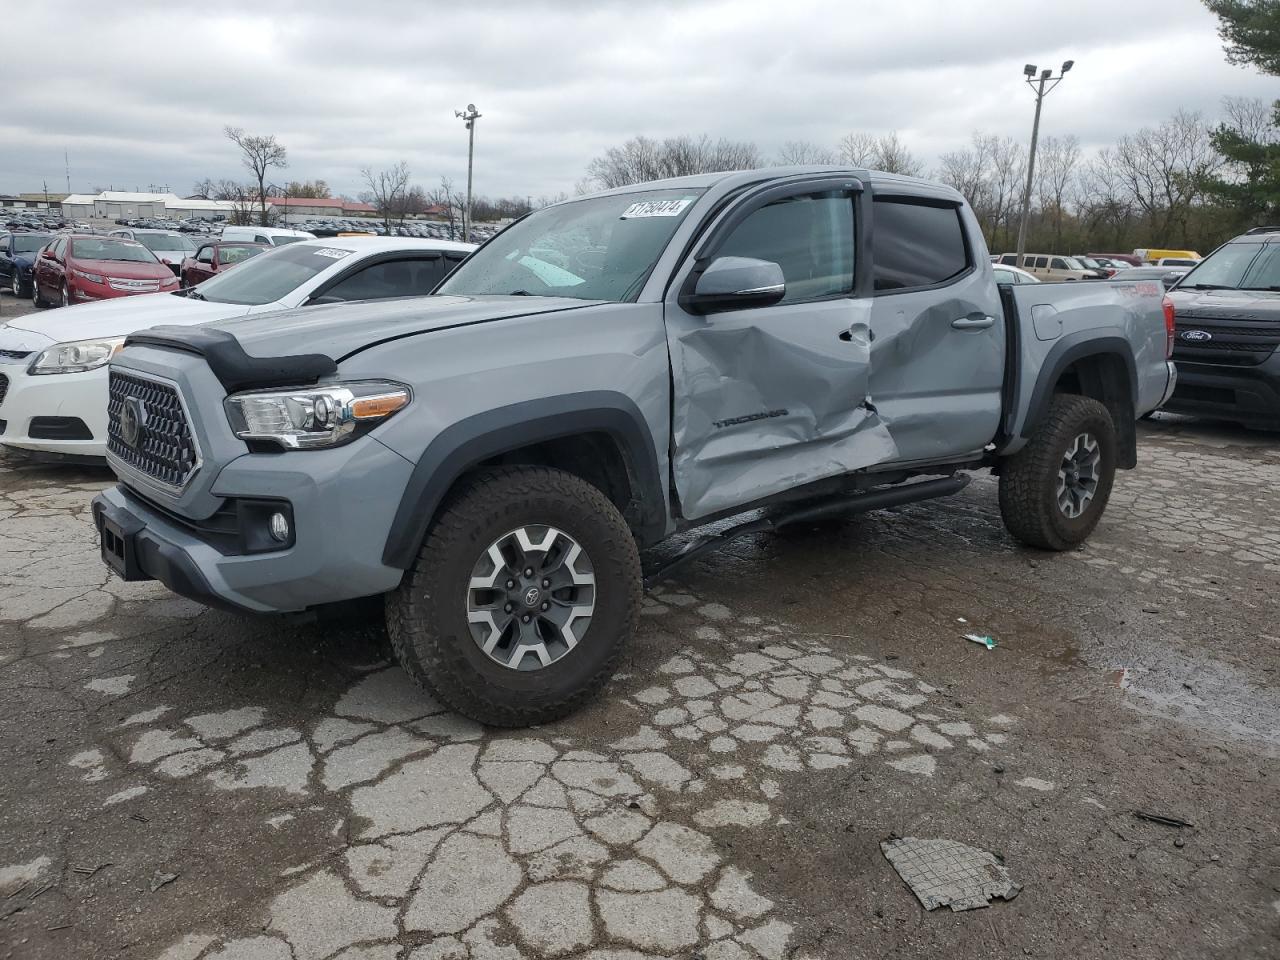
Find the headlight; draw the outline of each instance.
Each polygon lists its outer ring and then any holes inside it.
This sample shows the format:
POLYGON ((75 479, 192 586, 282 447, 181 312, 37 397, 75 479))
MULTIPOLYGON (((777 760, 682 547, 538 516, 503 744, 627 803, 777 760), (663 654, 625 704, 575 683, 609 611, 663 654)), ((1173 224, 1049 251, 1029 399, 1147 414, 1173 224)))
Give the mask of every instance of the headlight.
POLYGON ((118 338, 87 340, 57 344, 41 352, 28 368, 28 375, 62 374, 88 371, 102 366, 123 347, 124 341, 124 337, 118 338))
POLYGON ((224 401, 232 430, 240 439, 272 441, 287 449, 302 449, 334 446, 347 442, 384 420, 410 402, 409 388, 399 384, 382 382, 350 382, 293 390, 278 390, 233 394, 224 401))
POLYGON ((105 283, 105 279, 103 276, 86 272, 72 267, 70 273, 74 276, 87 281, 99 284, 105 283))

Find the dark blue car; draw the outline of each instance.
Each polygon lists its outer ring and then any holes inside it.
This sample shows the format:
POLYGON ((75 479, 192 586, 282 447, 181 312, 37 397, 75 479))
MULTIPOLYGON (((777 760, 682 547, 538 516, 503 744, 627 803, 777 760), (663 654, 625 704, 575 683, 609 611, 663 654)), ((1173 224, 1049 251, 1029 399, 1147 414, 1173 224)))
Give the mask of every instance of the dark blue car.
POLYGON ((0 235, 0 287, 9 287, 17 297, 27 297, 31 296, 32 269, 34 260, 39 250, 53 238, 48 233, 10 233, 0 235))

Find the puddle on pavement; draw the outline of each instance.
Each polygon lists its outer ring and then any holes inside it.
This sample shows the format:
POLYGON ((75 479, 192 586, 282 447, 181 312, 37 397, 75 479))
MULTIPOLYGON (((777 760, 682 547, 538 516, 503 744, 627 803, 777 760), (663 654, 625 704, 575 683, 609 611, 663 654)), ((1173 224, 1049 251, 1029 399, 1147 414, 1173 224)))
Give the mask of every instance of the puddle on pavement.
POLYGON ((1231 740, 1242 740, 1260 743, 1269 757, 1280 757, 1280 691, 1255 686, 1242 671, 1211 658, 1193 659, 1166 648, 1158 659, 1159 667, 1128 666, 1109 671, 1107 681, 1121 691, 1123 706, 1145 715, 1172 720, 1211 735, 1231 740))

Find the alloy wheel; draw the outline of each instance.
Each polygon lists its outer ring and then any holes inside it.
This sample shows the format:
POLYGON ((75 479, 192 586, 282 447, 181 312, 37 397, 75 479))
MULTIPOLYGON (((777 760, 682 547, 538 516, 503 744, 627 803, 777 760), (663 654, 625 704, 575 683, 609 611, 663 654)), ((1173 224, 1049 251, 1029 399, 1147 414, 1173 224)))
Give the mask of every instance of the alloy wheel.
POLYGON ((467 616, 473 640, 490 659, 508 669, 530 671, 547 667, 573 651, 589 627, 595 604, 595 575, 590 559, 577 540, 560 529, 545 525, 527 525, 506 533, 490 544, 474 566, 466 592, 467 616))
POLYGON ((1066 517, 1075 519, 1085 512, 1097 489, 1101 471, 1101 452, 1098 442, 1091 434, 1085 432, 1079 434, 1071 441, 1059 467, 1056 494, 1059 508, 1066 517))

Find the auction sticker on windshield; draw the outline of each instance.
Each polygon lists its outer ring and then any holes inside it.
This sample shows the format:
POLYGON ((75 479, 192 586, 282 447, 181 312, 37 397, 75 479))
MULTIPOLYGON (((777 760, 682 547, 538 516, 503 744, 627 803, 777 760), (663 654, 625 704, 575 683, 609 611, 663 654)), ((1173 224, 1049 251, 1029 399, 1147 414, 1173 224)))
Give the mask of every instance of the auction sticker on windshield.
POLYGON ((314 251, 315 255, 336 259, 342 259, 349 255, 352 251, 335 248, 322 248, 314 251))
POLYGON ((661 200, 641 201, 633 203, 623 211, 619 219, 631 219, 655 217, 675 217, 680 215, 693 200, 689 198, 674 200, 661 200))

